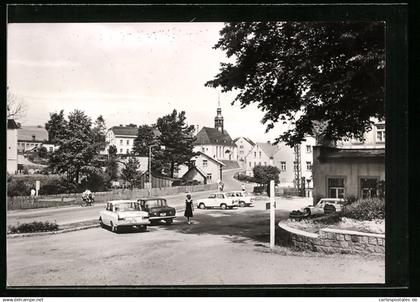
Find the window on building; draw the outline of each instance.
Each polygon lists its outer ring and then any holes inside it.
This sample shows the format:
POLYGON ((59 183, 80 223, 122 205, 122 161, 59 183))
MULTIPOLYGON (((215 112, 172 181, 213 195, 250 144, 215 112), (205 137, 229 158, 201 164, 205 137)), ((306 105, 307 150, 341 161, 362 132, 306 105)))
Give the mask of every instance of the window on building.
POLYGON ((376 127, 376 142, 383 143, 385 142, 385 124, 377 124, 376 127))
POLYGON ((282 171, 286 171, 286 162, 285 161, 281 161, 280 164, 280 170, 282 171))
POLYGON ((256 162, 254 162, 254 168, 256 166, 256 162))
POLYGON ((128 149, 126 149, 126 154, 129 154, 130 152, 130 150, 128 149))
POLYGON ((130 140, 126 140, 126 144, 129 145, 130 144, 129 141, 130 140))
POLYGON ((306 149, 307 153, 311 153, 312 151, 312 146, 310 145, 306 145, 306 149))
POLYGON ((267 164, 268 163, 264 162, 264 166, 267 166, 267 164))
POLYGON ((123 149, 121 147, 120 152, 121 153, 123 153, 123 149))
POLYGON ((250 161, 249 163, 249 167, 252 167, 252 163, 250 161))
POLYGON ((309 161, 307 161, 306 164, 306 169, 307 171, 311 171, 312 169, 312 163, 309 161))
POLYGON ((205 148, 203 146, 202 148, 202 152, 205 152, 205 148))
POLYGON ((202 166, 205 167, 209 166, 208 165, 208 161, 207 160, 203 160, 202 162, 202 166))
POLYGON ((360 186, 361 190, 360 194, 362 198, 368 198, 377 197, 377 190, 379 177, 364 177, 360 179, 360 186))
POLYGON ((35 135, 32 135, 32 140, 35 140, 35 135))
POLYGON ((120 143, 120 145, 123 145, 123 140, 121 138, 120 143))
POLYGON ((328 178, 328 197, 331 198, 344 198, 345 194, 344 182, 344 178, 342 177, 335 177, 333 178, 328 178))
POLYGON ((257 156, 257 153, 255 151, 254 153, 254 158, 258 157, 257 156))
POLYGON ((240 145, 239 148, 242 149, 245 147, 242 145, 240 145))
POLYGON ((242 151, 239 151, 240 154, 244 154, 244 151, 240 150, 242 151))
POLYGON ((262 154, 261 150, 259 153, 259 158, 261 158, 262 154))
POLYGON ((207 180, 211 180, 212 178, 212 174, 211 173, 207 173, 207 177, 206 175, 207 180))

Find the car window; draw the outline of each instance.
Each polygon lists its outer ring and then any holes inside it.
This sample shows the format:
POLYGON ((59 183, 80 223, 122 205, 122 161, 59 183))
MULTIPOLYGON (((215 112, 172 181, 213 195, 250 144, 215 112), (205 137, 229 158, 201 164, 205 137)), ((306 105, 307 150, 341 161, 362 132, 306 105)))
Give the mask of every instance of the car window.
POLYGON ((221 199, 225 198, 223 194, 217 194, 217 198, 220 198, 221 199))
POLYGON ((140 208, 138 203, 136 202, 126 202, 128 203, 124 203, 118 204, 118 207, 116 207, 116 211, 124 212, 129 211, 140 211, 140 208))
POLYGON ((228 197, 230 197, 234 196, 234 193, 226 193, 227 198, 228 197))
POLYGON ((159 204, 159 201, 157 200, 147 200, 145 203, 145 207, 148 208, 157 207, 161 206, 159 204))
POLYGON ((162 207, 167 206, 167 201, 163 199, 159 201, 161 202, 160 203, 162 207))
POLYGON ((208 198, 212 198, 210 199, 216 198, 216 195, 215 194, 211 194, 208 198))
POLYGON ((236 194, 237 197, 241 197, 243 195, 239 192, 237 193, 236 194))

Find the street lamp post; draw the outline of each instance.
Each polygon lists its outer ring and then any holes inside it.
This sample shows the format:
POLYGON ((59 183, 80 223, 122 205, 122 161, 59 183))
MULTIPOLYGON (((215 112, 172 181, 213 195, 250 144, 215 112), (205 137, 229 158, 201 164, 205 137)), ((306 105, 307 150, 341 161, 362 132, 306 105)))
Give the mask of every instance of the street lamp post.
POLYGON ((156 145, 152 145, 148 146, 149 150, 149 161, 148 165, 149 183, 149 189, 148 193, 149 197, 151 196, 152 182, 151 166, 151 162, 152 148, 155 147, 160 146, 155 144, 156 145))

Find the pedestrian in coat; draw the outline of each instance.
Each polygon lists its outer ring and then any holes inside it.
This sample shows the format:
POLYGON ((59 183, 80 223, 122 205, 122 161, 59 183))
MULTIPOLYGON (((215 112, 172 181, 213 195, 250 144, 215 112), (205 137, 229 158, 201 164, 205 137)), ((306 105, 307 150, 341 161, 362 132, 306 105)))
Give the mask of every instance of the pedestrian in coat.
POLYGON ((185 202, 185 206, 186 204, 184 215, 187 219, 187 223, 190 224, 191 224, 190 218, 193 217, 193 201, 190 194, 187 194, 187 196, 185 202))

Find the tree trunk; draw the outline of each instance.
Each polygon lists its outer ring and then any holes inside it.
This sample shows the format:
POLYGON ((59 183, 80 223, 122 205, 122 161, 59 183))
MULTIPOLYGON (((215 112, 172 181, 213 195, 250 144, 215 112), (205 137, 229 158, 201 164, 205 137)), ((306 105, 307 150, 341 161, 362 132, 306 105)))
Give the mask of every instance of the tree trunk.
POLYGON ((175 177, 174 176, 174 172, 175 164, 172 160, 171 163, 171 178, 175 177))

